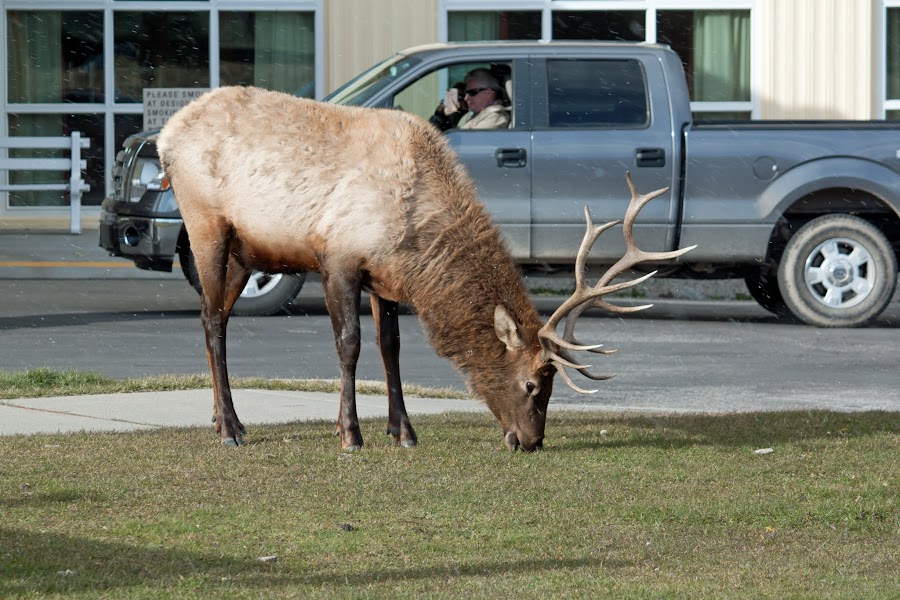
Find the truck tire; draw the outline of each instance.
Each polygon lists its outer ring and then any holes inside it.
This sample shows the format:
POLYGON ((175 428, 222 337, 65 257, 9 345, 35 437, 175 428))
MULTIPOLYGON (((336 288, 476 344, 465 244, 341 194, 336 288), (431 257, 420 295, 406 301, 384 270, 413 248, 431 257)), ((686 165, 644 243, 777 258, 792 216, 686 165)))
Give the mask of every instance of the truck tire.
MULTIPOLYGON (((286 310, 302 288, 305 281, 306 273, 289 274, 269 274, 258 271, 254 271, 240 297, 235 303, 232 313, 241 316, 269 316, 286 310)), ((189 248, 181 253, 180 258, 183 271, 189 283, 199 294, 202 290, 192 252, 189 248)))
POLYGON ((897 260, 890 243, 880 230, 861 218, 844 214, 831 214, 816 218, 802 227, 788 240, 778 268, 778 282, 786 304, 796 317, 809 324, 821 327, 856 327, 864 324, 882 312, 891 300, 897 283, 897 260))
POLYGON ((750 296, 764 309, 780 317, 787 316, 791 314, 785 302, 778 284, 777 271, 770 269, 765 269, 746 276, 745 281, 750 296))

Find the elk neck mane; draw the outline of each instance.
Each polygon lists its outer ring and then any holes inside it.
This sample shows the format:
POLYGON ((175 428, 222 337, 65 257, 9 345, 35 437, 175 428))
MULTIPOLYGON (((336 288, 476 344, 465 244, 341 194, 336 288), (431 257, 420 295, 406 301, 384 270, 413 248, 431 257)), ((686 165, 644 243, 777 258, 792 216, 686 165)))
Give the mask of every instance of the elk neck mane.
POLYGON ((445 141, 441 139, 433 148, 447 148, 432 160, 420 162, 420 188, 417 192, 414 242, 407 253, 406 286, 410 300, 421 320, 436 352, 472 378, 477 390, 477 373, 491 371, 483 367, 503 359, 505 348, 494 332, 494 313, 496 305, 503 305, 526 332, 540 328, 541 322, 523 284, 520 271, 503 243, 500 233, 484 206, 478 199, 474 184, 445 141))

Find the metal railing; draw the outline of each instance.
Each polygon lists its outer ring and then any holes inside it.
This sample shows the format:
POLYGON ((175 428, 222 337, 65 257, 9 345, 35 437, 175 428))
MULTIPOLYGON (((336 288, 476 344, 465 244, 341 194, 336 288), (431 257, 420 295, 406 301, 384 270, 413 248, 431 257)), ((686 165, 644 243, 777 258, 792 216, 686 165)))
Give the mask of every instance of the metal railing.
POLYGON ((81 133, 75 130, 69 137, 0 137, 0 149, 70 149, 70 158, 0 158, 0 170, 11 171, 69 171, 70 175, 68 183, 0 184, 0 192, 29 191, 68 191, 70 199, 70 232, 74 234, 81 233, 80 211, 82 193, 90 191, 90 187, 82 177, 82 172, 86 167, 86 160, 81 158, 81 150, 90 147, 90 138, 81 138, 81 133))

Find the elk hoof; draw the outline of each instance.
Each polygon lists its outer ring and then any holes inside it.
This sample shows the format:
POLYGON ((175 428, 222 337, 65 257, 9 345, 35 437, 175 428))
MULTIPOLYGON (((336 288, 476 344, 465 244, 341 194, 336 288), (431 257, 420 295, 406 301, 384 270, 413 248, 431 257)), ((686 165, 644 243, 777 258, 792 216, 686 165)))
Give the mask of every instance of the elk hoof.
POLYGON ((363 446, 354 444, 341 449, 343 452, 352 453, 360 451, 362 447, 363 446))
POLYGON ((417 441, 415 440, 405 440, 400 443, 401 447, 406 448, 413 448, 417 446, 417 441))
POLYGON ((226 438, 222 440, 222 445, 227 448, 238 447, 244 445, 243 439, 239 438, 226 438))

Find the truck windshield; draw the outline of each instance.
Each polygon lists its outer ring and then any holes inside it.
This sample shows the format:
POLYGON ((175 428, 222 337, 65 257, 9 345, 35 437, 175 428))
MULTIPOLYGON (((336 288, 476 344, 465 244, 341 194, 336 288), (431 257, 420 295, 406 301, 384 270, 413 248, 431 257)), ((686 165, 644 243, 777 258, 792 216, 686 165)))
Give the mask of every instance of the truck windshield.
POLYGON ((379 63, 348 82, 326 97, 324 101, 337 104, 358 106, 363 104, 413 67, 421 62, 421 58, 397 54, 379 63))

